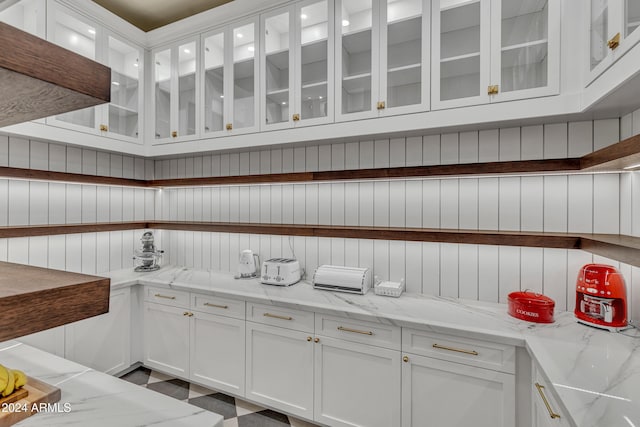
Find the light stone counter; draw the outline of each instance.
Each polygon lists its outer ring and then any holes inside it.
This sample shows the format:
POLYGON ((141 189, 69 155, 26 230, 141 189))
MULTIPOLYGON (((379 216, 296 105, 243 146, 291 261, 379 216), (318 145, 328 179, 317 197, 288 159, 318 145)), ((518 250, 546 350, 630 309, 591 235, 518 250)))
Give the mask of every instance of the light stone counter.
POLYGON ((28 375, 60 388, 62 392, 62 398, 52 411, 35 414, 15 425, 17 426, 49 427, 73 425, 99 427, 124 426, 207 427, 223 427, 223 417, 219 415, 161 394, 93 370, 76 363, 14 341, 0 342, 0 363, 6 366, 22 370, 28 375))
POLYGON ((400 298, 377 296, 371 290, 366 296, 316 290, 308 283, 302 282, 287 288, 260 284, 258 280, 237 280, 229 273, 167 266, 156 272, 148 273, 135 273, 129 269, 110 273, 113 288, 141 284, 241 299, 290 307, 407 327, 413 327, 526 347, 532 358, 536 361, 551 384, 569 423, 575 427, 640 427, 640 332, 634 329, 624 332, 631 336, 599 330, 576 323, 572 312, 556 312, 556 323, 549 325, 536 324, 518 320, 507 315, 507 305, 404 293, 400 298))

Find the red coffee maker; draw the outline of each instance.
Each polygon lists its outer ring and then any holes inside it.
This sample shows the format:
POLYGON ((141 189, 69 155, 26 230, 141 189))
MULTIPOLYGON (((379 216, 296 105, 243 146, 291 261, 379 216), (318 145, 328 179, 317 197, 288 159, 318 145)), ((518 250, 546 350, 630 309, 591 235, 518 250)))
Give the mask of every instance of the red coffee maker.
POLYGON ((581 268, 577 279, 576 294, 575 315, 580 323, 612 331, 619 331, 628 327, 627 318, 626 286, 622 275, 614 266, 599 264, 587 264, 581 268))

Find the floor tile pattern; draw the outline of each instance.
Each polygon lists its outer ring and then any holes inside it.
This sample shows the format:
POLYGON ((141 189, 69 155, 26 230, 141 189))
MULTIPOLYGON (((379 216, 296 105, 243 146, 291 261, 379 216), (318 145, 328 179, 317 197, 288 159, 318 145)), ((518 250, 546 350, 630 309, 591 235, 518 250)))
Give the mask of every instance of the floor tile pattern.
POLYGON ((224 417, 224 427, 313 427, 315 424, 293 418, 275 411, 258 406, 222 393, 199 386, 149 369, 141 367, 121 377, 122 379, 202 408, 219 414, 224 417))

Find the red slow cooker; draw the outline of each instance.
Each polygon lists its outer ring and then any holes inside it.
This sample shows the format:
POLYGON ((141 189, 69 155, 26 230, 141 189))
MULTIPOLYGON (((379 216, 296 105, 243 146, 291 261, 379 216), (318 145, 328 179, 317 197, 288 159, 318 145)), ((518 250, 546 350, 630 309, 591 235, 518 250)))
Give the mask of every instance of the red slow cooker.
POLYGON ((511 316, 522 320, 539 323, 554 323, 554 310, 555 302, 550 298, 544 295, 528 291, 522 292, 513 292, 508 295, 508 312, 511 316))

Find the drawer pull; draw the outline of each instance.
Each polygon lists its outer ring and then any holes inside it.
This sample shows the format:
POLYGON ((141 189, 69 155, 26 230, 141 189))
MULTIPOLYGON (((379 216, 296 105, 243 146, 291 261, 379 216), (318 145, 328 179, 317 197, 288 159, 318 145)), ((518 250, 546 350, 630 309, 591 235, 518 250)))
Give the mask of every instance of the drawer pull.
POLYGON ((369 331, 364 331, 355 329, 347 328, 342 326, 338 326, 337 329, 341 331, 348 332, 356 333, 366 335, 373 335, 373 332, 369 331))
POLYGON ((553 411, 544 393, 544 386, 536 382, 535 385, 537 389, 539 394, 543 401, 549 413, 550 418, 552 419, 561 418, 561 416, 553 411))
POLYGON ((188 317, 192 317, 194 314, 190 312, 184 312, 183 315, 188 317))
POLYGON ((263 316, 268 317, 285 320, 293 320, 293 318, 289 316, 284 316, 268 313, 264 313, 263 316))
POLYGON ((226 305, 221 305, 210 303, 206 302, 208 303, 204 303, 204 306, 213 307, 215 308, 228 309, 228 306, 226 305))
POLYGON ((155 294, 155 297, 160 298, 168 299, 173 300, 177 299, 176 298, 175 296, 168 296, 164 295, 157 293, 159 294, 155 294))
POLYGON ((438 343, 432 345, 433 348, 451 351, 458 352, 471 355, 477 356, 480 354, 476 351, 472 350, 459 349, 451 347, 439 345, 438 343))

